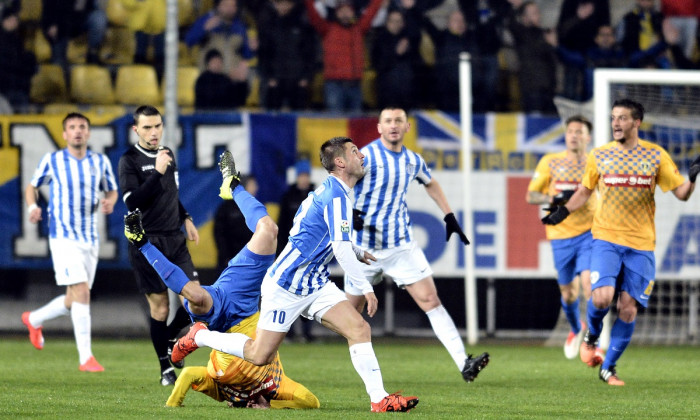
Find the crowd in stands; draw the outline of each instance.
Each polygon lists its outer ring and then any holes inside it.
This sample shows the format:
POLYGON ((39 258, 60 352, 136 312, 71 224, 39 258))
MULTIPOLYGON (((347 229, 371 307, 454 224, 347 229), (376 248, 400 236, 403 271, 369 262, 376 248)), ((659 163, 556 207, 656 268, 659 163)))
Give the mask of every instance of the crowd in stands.
MULTIPOLYGON (((518 111, 549 114, 555 112, 553 98, 557 95, 582 102, 591 98, 593 69, 604 67, 624 68, 695 69, 699 67, 698 30, 700 0, 179 0, 179 68, 190 68, 196 76, 183 78, 177 102, 185 108, 207 110, 247 107, 268 110, 312 110, 354 114, 394 105, 409 109, 438 109, 455 113, 459 108, 459 52, 469 52, 472 62, 473 112, 518 111), (542 24, 543 7, 559 6, 558 19, 552 28, 542 24), (623 13, 613 21, 611 5, 623 13)), ((0 112, 39 112, 56 103, 91 105, 72 93, 82 81, 75 69, 81 66, 106 67, 115 84, 120 67, 139 66, 155 73, 161 100, 165 57, 166 0, 0 0, 0 54, 0 112)), ((95 104, 129 106, 122 94, 112 92, 111 99, 95 99, 95 104)))

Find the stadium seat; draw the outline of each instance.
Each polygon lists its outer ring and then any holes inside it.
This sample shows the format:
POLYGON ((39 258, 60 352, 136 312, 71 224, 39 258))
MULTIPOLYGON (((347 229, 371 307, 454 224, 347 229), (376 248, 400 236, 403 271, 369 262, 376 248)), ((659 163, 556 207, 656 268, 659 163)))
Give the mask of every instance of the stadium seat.
POLYGON ((44 114, 59 115, 65 115, 72 112, 81 112, 79 105, 74 103, 51 103, 46 105, 45 105, 42 111, 44 114))
MULTIPOLYGON (((195 87, 196 81, 200 73, 198 68, 194 66, 180 66, 177 70, 177 102, 179 106, 189 107, 194 106, 195 100, 195 87)), ((165 84, 163 80, 161 84, 162 88, 162 97, 165 98, 165 84)))
POLYGON ((51 47, 49 43, 46 39, 41 29, 42 28, 36 28, 30 36, 32 39, 31 45, 31 49, 34 53, 38 63, 50 62, 51 58, 51 47))
POLYGON ((69 40, 66 56, 69 63, 74 64, 85 64, 86 60, 88 47, 87 42, 87 37, 86 33, 76 37, 69 40))
POLYGON ((135 50, 135 40, 133 31, 124 27, 109 27, 106 34, 104 41, 101 48, 101 55, 106 63, 114 65, 128 64, 132 64, 135 50))
POLYGON ((117 71, 115 88, 116 92, 117 102, 126 105, 149 104, 161 104, 161 98, 159 86, 156 72, 153 66, 140 64, 135 65, 121 65, 117 71))
POLYGON ((33 22, 38 22, 41 20, 42 10, 42 0, 21 0, 21 6, 19 16, 20 21, 24 23, 33 22))
POLYGON ((30 100, 34 103, 41 104, 57 102, 64 102, 68 101, 68 91, 66 85, 65 77, 61 67, 53 64, 41 64, 37 73, 32 77, 30 85, 30 100))
POLYGON ((70 84, 71 98, 78 103, 94 105, 101 104, 101 105, 112 104, 115 102, 115 97, 114 90, 110 73, 106 68, 95 65, 80 65, 76 64, 71 68, 70 84))
POLYGON ((245 107, 254 108, 262 106, 260 95, 260 83, 261 85, 260 75, 255 74, 250 78, 249 87, 249 92, 248 96, 246 100, 245 107))
POLYGON ((121 0, 107 0, 107 3, 105 9, 109 25, 113 27, 124 27, 128 26, 129 16, 129 12, 124 6, 121 0))
POLYGON ((178 0, 178 24, 179 28, 188 27, 193 24, 197 17, 195 10, 194 2, 191 0, 178 0))
POLYGON ((369 107, 369 108, 374 109, 377 107, 376 82, 376 71, 372 69, 366 69, 363 71, 363 75, 361 83, 361 89, 362 93, 363 103, 369 107))

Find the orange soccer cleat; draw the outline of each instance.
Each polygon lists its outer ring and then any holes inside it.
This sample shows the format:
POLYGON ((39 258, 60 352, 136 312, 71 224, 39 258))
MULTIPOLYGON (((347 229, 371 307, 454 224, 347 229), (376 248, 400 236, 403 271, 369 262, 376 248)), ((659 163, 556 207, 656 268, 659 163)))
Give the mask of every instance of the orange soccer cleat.
POLYGON ((42 332, 42 327, 34 328, 29 321, 30 312, 27 311, 22 314, 21 319, 25 326, 28 328, 30 341, 35 348, 39 350, 43 349, 44 344, 44 340, 42 332))
POLYGON ((79 370, 81 371, 88 372, 100 372, 104 371, 104 369, 97 361, 94 356, 91 356, 87 361, 79 366, 79 370))
POLYGON ((399 391, 388 395, 383 399, 376 403, 371 403, 371 412, 408 412, 418 404, 419 400, 416 396, 403 397, 399 391))
POLYGON ((171 355, 171 361, 176 364, 183 360, 186 356, 194 351, 199 347, 195 341, 195 334, 201 330, 206 330, 207 328, 206 324, 199 322, 195 322, 190 328, 187 334, 180 338, 173 347, 171 355))

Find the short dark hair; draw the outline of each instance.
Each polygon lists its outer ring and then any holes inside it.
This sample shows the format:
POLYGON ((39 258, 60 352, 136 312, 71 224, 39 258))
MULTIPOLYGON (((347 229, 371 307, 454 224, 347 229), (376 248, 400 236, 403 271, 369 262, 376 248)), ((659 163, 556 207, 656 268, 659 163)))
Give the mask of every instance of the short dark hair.
POLYGON ((213 49, 208 50, 205 55, 205 64, 207 64, 208 65, 210 60, 217 57, 219 58, 223 58, 223 56, 221 52, 217 49, 215 48, 211 48, 213 49))
POLYGON ((565 122, 565 125, 567 128, 570 123, 575 122, 585 124, 590 134, 592 131, 592 122, 582 115, 575 115, 568 118, 567 118, 565 122))
POLYGON ((70 119, 79 118, 85 120, 87 123, 89 129, 91 124, 89 119, 84 115, 78 112, 69 112, 65 117, 62 122, 63 129, 65 130, 66 126, 66 122, 70 119))
POLYGON ((157 108, 151 105, 142 105, 137 108, 133 113, 133 124, 138 126, 138 120, 141 115, 146 116, 155 116, 157 115, 162 117, 161 113, 159 112, 157 108))
POLYGON ((633 119, 637 119, 643 122, 644 114, 644 109, 643 105, 637 102, 627 98, 617 100, 613 103, 612 108, 619 107, 627 108, 631 111, 631 115, 633 119))
POLYGON ((352 144, 353 140, 347 137, 338 136, 340 137, 333 137, 322 144, 320 150, 320 155, 321 163, 323 166, 329 173, 335 169, 334 159, 337 157, 344 156, 345 152, 345 143, 351 142, 352 144))

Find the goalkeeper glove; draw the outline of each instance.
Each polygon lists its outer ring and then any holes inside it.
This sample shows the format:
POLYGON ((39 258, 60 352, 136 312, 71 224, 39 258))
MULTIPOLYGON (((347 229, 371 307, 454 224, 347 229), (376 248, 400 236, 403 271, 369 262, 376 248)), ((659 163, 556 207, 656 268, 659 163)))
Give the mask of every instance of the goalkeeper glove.
POLYGON ((543 224, 548 225, 556 225, 562 222, 570 213, 568 209, 564 206, 557 206, 551 212, 541 219, 543 224))
POLYGON ((364 221, 362 216, 366 214, 366 213, 356 209, 352 209, 353 217, 353 229, 360 231, 363 229, 364 225, 364 221))
POLYGON ((446 241, 448 241, 452 233, 457 233, 461 240, 465 245, 469 245, 470 242, 462 230, 453 213, 448 213, 444 218, 446 225, 446 241))
POLYGON ((689 169, 689 173, 688 174, 690 182, 695 183, 697 177, 700 172, 700 156, 698 156, 691 164, 689 169))

